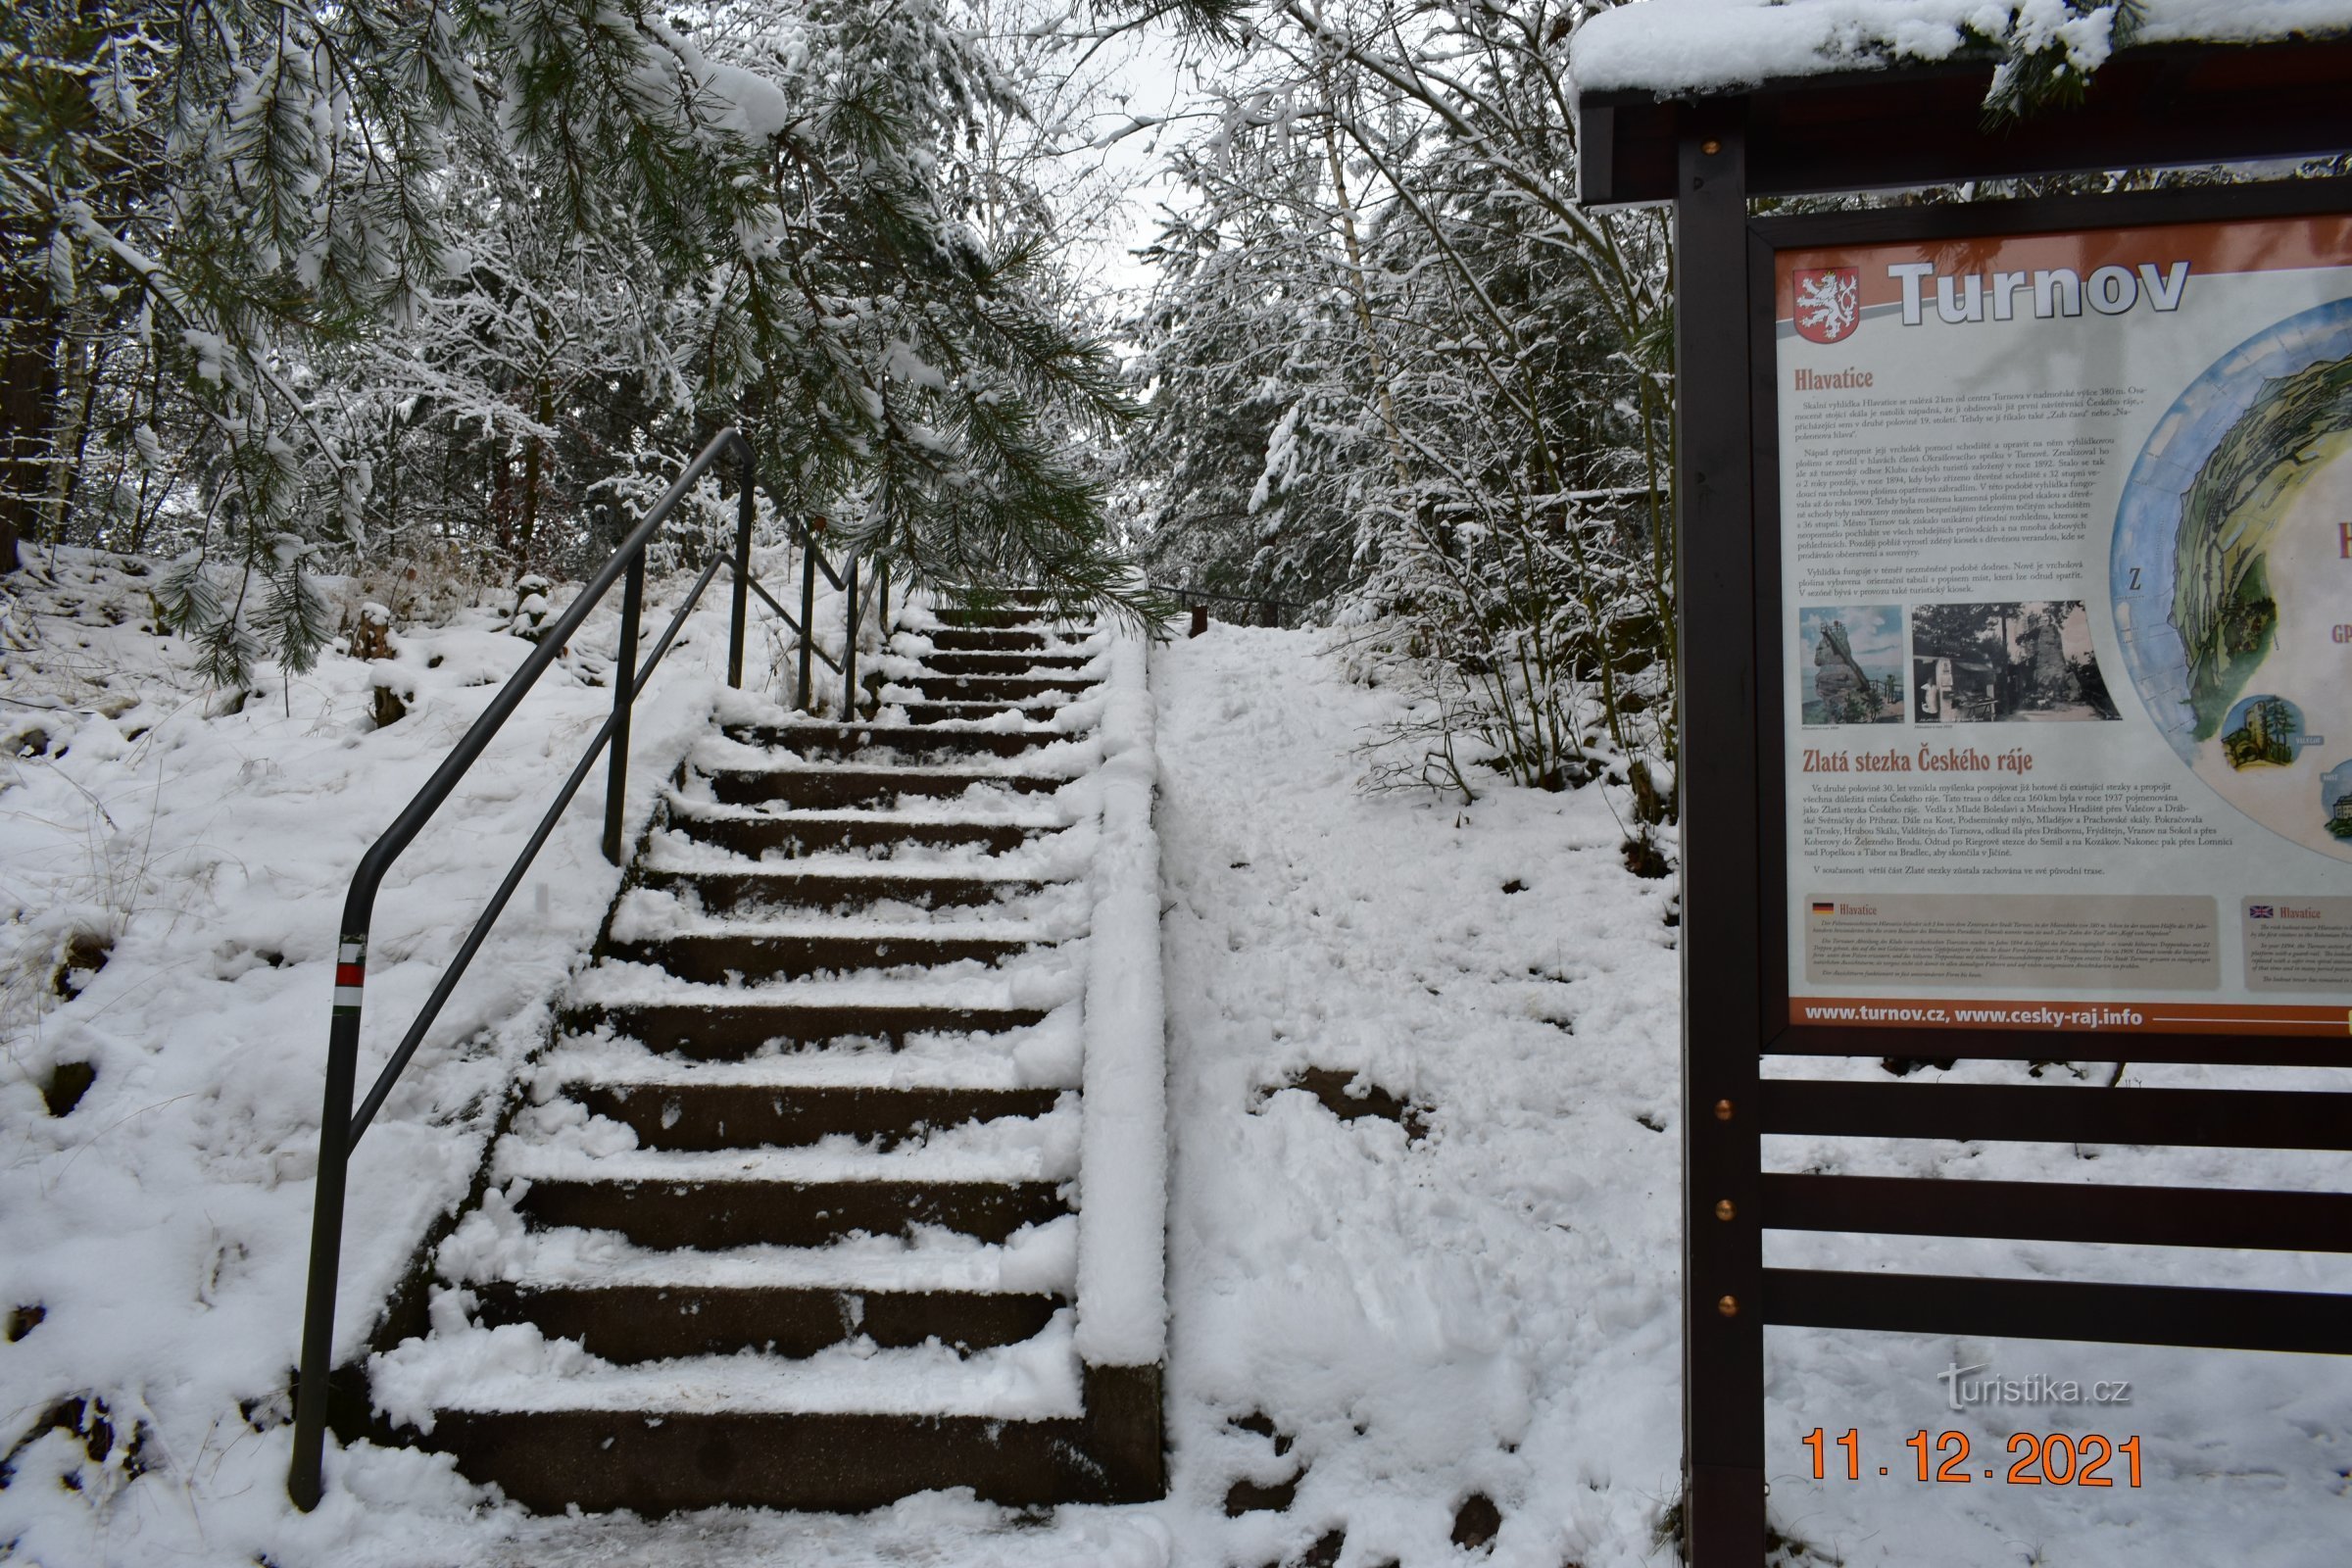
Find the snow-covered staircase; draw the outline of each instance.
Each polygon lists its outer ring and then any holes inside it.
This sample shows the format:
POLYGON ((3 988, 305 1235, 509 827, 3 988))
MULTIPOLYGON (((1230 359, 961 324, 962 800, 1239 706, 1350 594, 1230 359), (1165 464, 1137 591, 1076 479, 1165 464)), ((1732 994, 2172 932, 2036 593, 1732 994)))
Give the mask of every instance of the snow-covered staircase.
POLYGON ((1102 1007, 1104 951, 1091 954, 1104 845, 1136 833, 1134 803, 1107 812, 1105 711, 1122 651, 1107 632, 1051 626, 1020 611, 913 612, 885 657, 876 721, 738 723, 701 744, 657 816, 529 1097, 493 1152, 488 1194, 439 1249, 430 1332, 372 1358, 369 1382, 378 1408, 530 1507, 660 1511, 725 1504, 852 1510, 945 1487, 1014 1504, 1143 1499, 1163 1493, 1157 1353, 1159 1215, 1153 1168, 1081 1125, 1100 1075, 1125 1123, 1156 1118, 1156 953, 1149 1039, 1120 1071, 1089 1059, 1095 1037, 1136 1006, 1102 1007), (1150 1272, 1080 1300, 1082 1219, 1106 1239, 1091 1271, 1150 1272), (1080 1214, 1094 1185, 1105 1212, 1080 1214))

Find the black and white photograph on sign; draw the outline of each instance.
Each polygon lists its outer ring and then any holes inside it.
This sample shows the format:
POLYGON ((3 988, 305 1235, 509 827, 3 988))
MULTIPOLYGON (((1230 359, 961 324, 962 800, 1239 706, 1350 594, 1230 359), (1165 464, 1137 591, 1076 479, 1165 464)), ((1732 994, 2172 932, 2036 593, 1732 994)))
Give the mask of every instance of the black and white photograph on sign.
POLYGON ((1911 709, 1920 723, 2014 721, 2115 720, 2121 716, 2110 696, 2093 650, 2086 608, 2082 601, 2026 601, 1980 604, 1931 604, 1911 607, 1911 709))
POLYGON ((1899 605, 1801 608, 1798 615, 1802 722, 1807 726, 1887 723, 1902 722, 1903 621, 1899 605))

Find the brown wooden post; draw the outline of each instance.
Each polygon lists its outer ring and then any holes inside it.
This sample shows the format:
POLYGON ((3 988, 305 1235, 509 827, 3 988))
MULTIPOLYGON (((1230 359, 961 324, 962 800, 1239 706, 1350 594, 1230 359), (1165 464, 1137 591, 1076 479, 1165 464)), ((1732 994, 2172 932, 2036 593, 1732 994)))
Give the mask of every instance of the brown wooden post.
POLYGON ((1208 626, 1208 610, 1205 603, 1196 603, 1190 607, 1191 619, 1188 637, 1197 637, 1204 633, 1208 626))
POLYGON ((1756 703, 1756 557, 1750 419, 1750 306, 1743 121, 1738 102, 1690 120, 1680 143, 1676 215, 1680 546, 1679 566, 1684 897, 1683 929, 1685 1434, 1687 1560, 1695 1568, 1754 1568, 1762 1553, 1765 1528, 1761 1233, 1756 1220, 1761 1017, 1756 703))

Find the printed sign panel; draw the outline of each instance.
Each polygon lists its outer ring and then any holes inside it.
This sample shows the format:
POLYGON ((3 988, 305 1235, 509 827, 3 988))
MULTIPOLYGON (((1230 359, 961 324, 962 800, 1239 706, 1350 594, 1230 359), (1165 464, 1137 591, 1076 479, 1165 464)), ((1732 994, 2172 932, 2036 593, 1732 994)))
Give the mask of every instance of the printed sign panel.
POLYGON ((1790 1023, 1817 1026, 2328 1034, 2352 1032, 2352 220, 2331 216, 1782 251, 1776 263, 1783 574, 1790 1023))

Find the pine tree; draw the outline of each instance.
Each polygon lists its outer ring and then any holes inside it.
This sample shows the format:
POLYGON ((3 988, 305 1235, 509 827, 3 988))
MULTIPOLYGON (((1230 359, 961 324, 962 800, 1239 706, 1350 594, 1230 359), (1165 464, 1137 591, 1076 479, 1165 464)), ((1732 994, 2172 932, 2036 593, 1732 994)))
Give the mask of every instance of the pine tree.
MULTIPOLYGON (((345 556, 427 517, 523 560, 582 541, 585 488, 619 466, 675 464, 718 421, 754 424, 787 504, 843 516, 848 537, 926 579, 1042 577, 1073 598, 1118 598, 1100 494, 1064 428, 1110 428, 1126 416, 1102 347, 1071 318, 1032 246, 987 247, 942 200, 958 136, 984 104, 1018 113, 1008 81, 944 0, 710 6, 686 24, 643 0, 354 0, 326 9, 264 0, 28 0, 0 21, 0 44, 17 64, 0 86, 7 320, 0 431, 0 566, 21 535, 62 529, 68 514, 199 554, 170 604, 220 678, 245 680, 257 648, 298 669, 318 648, 309 544, 345 556), (423 441, 442 462, 402 463, 423 441)), ((1102 7, 1108 23, 1161 14, 1198 30, 1231 27, 1239 0, 1102 7)))

